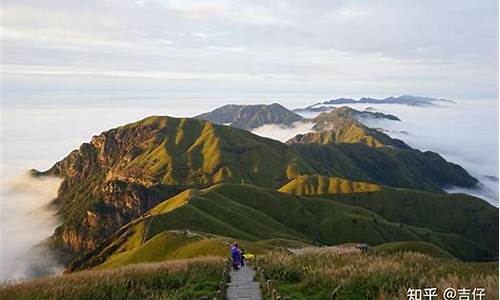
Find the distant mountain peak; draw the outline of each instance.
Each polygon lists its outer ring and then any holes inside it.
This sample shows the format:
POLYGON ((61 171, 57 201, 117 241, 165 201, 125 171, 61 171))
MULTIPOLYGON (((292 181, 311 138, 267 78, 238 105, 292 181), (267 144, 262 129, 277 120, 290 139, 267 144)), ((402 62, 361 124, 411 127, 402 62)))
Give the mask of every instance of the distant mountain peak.
POLYGON ((201 114, 194 117, 196 118, 210 121, 217 124, 227 124, 242 129, 250 130, 269 124, 289 126, 298 121, 302 121, 304 118, 297 114, 289 110, 285 107, 278 103, 274 103, 270 104, 238 105, 234 104, 224 105, 210 112, 201 114))
POLYGON ((326 101, 321 104, 365 104, 369 103, 374 104, 398 104, 414 106, 429 106, 438 105, 445 102, 448 103, 456 103, 451 100, 428 97, 408 95, 401 95, 397 97, 393 97, 393 96, 381 99, 379 99, 368 97, 363 97, 357 100, 353 99, 345 98, 339 98, 326 101))

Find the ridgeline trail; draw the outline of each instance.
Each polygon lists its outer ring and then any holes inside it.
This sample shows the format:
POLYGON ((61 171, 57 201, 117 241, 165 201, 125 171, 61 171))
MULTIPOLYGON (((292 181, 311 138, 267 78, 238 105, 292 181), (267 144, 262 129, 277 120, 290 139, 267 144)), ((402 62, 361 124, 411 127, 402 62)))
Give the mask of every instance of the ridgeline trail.
POLYGON ((254 281, 255 274, 256 272, 252 269, 244 265, 239 271, 231 270, 230 275, 231 281, 228 285, 227 294, 227 300, 261 300, 262 298, 259 283, 254 281))

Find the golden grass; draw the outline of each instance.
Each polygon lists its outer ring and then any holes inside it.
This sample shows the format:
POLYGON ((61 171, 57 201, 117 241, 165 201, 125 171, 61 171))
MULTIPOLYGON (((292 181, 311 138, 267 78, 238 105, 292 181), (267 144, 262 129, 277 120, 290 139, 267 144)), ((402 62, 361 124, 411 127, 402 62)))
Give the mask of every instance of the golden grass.
POLYGON ((300 195, 346 194, 357 193, 373 192, 381 190, 382 186, 366 182, 352 181, 336 177, 328 177, 316 175, 304 175, 295 178, 287 184, 280 188, 279 191, 300 195))
POLYGON ((260 259, 259 264, 264 268, 266 276, 274 280, 279 288, 281 295, 290 296, 294 299, 324 299, 330 297, 331 293, 336 287, 340 286, 337 299, 406 299, 407 288, 437 287, 442 292, 446 287, 463 288, 471 288, 480 287, 486 289, 486 299, 498 299, 498 263, 466 263, 451 259, 442 259, 415 252, 404 252, 387 255, 380 255, 369 253, 364 253, 352 247, 326 247, 304 249, 296 254, 292 254, 284 252, 275 252, 260 259))
POLYGON ((201 258, 152 263, 137 264, 113 269, 98 271, 84 271, 72 274, 52 277, 46 277, 23 282, 9 282, 0 286, 0 299, 190 299, 204 295, 213 296, 217 289, 224 260, 219 257, 205 257, 201 258))

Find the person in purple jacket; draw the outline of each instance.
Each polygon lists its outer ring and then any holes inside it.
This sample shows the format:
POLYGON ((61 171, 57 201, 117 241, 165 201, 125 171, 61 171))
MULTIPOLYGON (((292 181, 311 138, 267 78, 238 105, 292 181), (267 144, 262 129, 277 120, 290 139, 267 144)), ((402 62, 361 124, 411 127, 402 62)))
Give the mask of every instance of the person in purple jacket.
POLYGON ((231 256, 233 260, 233 268, 234 270, 238 270, 240 268, 241 258, 241 251, 237 243, 233 243, 231 246, 231 256))

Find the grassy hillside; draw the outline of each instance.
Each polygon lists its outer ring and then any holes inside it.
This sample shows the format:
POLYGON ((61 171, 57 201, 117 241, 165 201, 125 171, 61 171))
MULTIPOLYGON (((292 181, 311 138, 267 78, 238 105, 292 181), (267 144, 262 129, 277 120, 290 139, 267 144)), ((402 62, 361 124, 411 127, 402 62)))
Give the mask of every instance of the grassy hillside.
MULTIPOLYGON (((218 254, 217 250, 213 252, 196 252, 202 249, 195 246, 196 238, 187 243, 184 237, 178 241, 164 231, 172 230, 187 230, 206 233, 252 242, 247 247, 256 247, 259 241, 274 239, 284 239, 308 244, 317 243, 333 245, 351 242, 365 242, 371 245, 376 245, 394 241, 425 241, 447 250, 459 259, 474 260, 491 258, 497 255, 495 251, 455 233, 436 232, 428 228, 390 222, 379 215, 363 208, 342 204, 332 200, 298 196, 249 185, 231 184, 219 184, 206 189, 186 191, 160 204, 144 216, 127 225, 114 236, 95 251, 75 261, 69 269, 75 270, 89 268, 105 263, 112 265, 116 261, 121 263, 143 261, 143 254, 160 259, 175 258, 179 257, 176 251, 187 245, 193 250, 186 251, 184 255, 199 255, 218 254)), ((214 249, 224 249, 220 240, 210 240, 209 245, 214 249)), ((467 223, 473 228, 475 223, 467 223)), ((265 250, 264 248, 253 251, 265 250)))
POLYGON ((438 288, 438 294, 442 294, 445 289, 451 286, 456 289, 463 287, 480 287, 485 288, 486 295, 485 299, 498 299, 498 263, 466 263, 451 259, 434 257, 420 253, 406 252, 380 255, 373 253, 362 253, 354 249, 336 248, 313 248, 294 254, 283 252, 272 253, 260 259, 259 264, 264 270, 264 280, 271 279, 280 296, 295 299, 331 299, 332 292, 336 290, 336 299, 407 299, 407 288, 417 288, 434 287, 438 288))
POLYGON ((389 221, 428 228, 434 231, 454 233, 465 237, 498 252, 498 236, 499 232, 498 225, 499 210, 487 202, 478 198, 464 194, 437 194, 401 189, 394 189, 385 187, 378 192, 346 195, 320 195, 345 204, 362 207, 374 212, 389 221))
POLYGON ((0 286, 0 299, 44 300, 55 299, 65 300, 82 299, 103 300, 144 299, 178 299, 189 300, 205 296, 213 298, 218 288, 223 266, 221 258, 208 257, 189 260, 181 260, 151 264, 140 264, 104 271, 88 271, 60 276, 36 279, 23 283, 16 283, 0 286))
POLYGON ((56 164, 48 171, 41 174, 58 176, 64 178, 56 200, 63 223, 57 230, 53 238, 53 244, 59 249, 66 249, 70 254, 81 253, 95 248, 98 244, 116 231, 119 227, 136 218, 163 200, 189 187, 206 187, 218 182, 245 182, 267 187, 278 187, 291 178, 303 173, 312 173, 316 172, 302 158, 283 143, 254 135, 246 131, 226 126, 220 126, 201 120, 164 117, 150 117, 135 123, 110 130, 92 138, 91 143, 86 143, 56 164))
POLYGON ((367 108, 363 111, 357 110, 347 106, 342 106, 335 109, 336 113, 345 117, 354 118, 361 122, 364 119, 383 119, 395 121, 402 121, 396 116, 391 114, 387 114, 380 112, 374 111, 374 108, 367 108))
POLYGON ((477 183, 477 179, 473 178, 460 166, 446 161, 436 153, 428 151, 410 150, 385 148, 373 148, 363 144, 340 143, 327 145, 305 144, 294 144, 290 147, 307 160, 310 165, 316 169, 319 175, 345 178, 350 180, 365 181, 386 185, 442 193, 442 187, 450 185, 468 187, 472 187, 477 183))
MULTIPOLYGON (((198 119, 162 117, 156 116, 107 131, 92 138, 91 143, 85 143, 47 171, 36 175, 52 175, 64 178, 56 200, 63 223, 56 230, 50 244, 59 250, 64 249, 70 258, 96 248, 103 241, 111 236, 122 226, 140 216, 159 203, 188 188, 204 188, 222 182, 238 183, 242 182, 268 188, 277 188, 301 175, 316 175, 340 177, 355 181, 364 181, 394 186, 442 192, 442 186, 453 185, 468 187, 475 184, 476 180, 460 167, 447 162, 435 153, 399 149, 374 148, 361 144, 305 145, 287 145, 277 141, 257 136, 247 131, 227 126, 222 126, 198 119)), ((229 231, 243 239, 255 240, 252 232, 234 232, 234 228, 220 228, 215 233, 224 234, 229 231)), ((210 232, 225 224, 209 222, 200 225, 198 229, 210 232)), ((204 215, 187 206, 174 212, 178 214, 193 214, 203 219, 204 215)), ((288 233, 282 238, 297 237, 295 233, 288 233)), ((177 229, 184 229, 179 222, 177 229)), ((265 226, 256 224, 263 231, 265 226)), ((264 238, 277 238, 273 235, 264 238)))
POLYGON ((316 131, 298 135, 287 141, 287 144, 321 144, 325 145, 337 143, 361 143, 371 147, 391 147, 405 149, 410 149, 410 147, 400 140, 390 138, 388 135, 377 130, 369 128, 355 119, 349 118, 328 116, 329 113, 324 113, 315 119, 318 123, 312 128, 316 131))
POLYGON ((235 239, 231 239, 212 235, 188 232, 170 231, 163 231, 145 242, 132 249, 123 252, 117 251, 109 257, 100 265, 96 269, 114 268, 131 264, 147 262, 158 262, 170 260, 212 256, 227 258, 230 253, 229 249, 232 242, 236 242, 249 253, 258 254, 262 254, 272 249, 271 247, 265 245, 247 241, 235 239))
POLYGON ((344 194, 359 193, 379 191, 382 187, 380 185, 364 182, 351 181, 336 177, 328 177, 316 175, 304 175, 295 178, 285 185, 278 189, 279 191, 299 195, 311 195, 334 194, 344 194))
POLYGON ((204 121, 193 119, 179 119, 167 117, 152 117, 126 126, 122 129, 132 131, 136 128, 156 128, 150 134, 154 134, 153 140, 150 145, 116 172, 122 175, 126 174, 135 179, 142 177, 154 179, 168 185, 199 186, 205 186, 224 181, 240 182, 242 179, 249 183, 267 187, 275 187, 285 180, 303 172, 314 172, 303 159, 280 142, 257 136, 245 131, 226 126, 220 126, 204 121))
POLYGON ((372 253, 380 255, 386 255, 405 252, 413 252, 425 254, 434 257, 451 259, 455 258, 448 252, 432 244, 426 242, 416 241, 407 241, 403 242, 395 242, 383 244, 370 249, 372 253))

